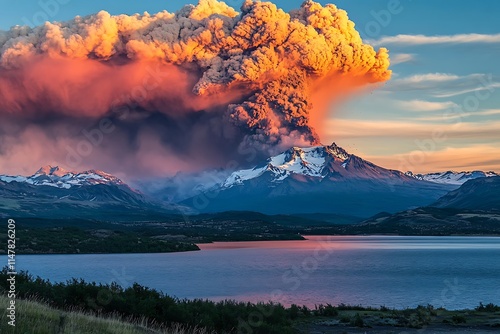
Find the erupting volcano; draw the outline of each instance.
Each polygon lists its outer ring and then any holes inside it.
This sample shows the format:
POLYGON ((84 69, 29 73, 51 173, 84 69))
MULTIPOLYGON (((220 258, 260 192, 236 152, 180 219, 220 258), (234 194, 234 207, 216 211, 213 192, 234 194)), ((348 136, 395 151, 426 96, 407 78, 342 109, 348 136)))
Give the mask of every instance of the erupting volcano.
POLYGON ((383 48, 377 50, 363 42, 346 12, 333 5, 324 6, 312 1, 305 1, 299 9, 286 13, 270 2, 245 1, 239 12, 222 2, 214 0, 201 0, 197 6, 189 5, 174 13, 143 14, 113 16, 103 11, 87 17, 79 17, 67 22, 46 23, 34 28, 17 26, 0 34, 0 139, 9 149, 0 153, 10 162, 2 162, 4 170, 54 162, 69 165, 68 155, 76 152, 83 157, 78 163, 94 167, 91 162, 99 162, 99 168, 126 173, 161 173, 223 166, 229 161, 244 162, 255 156, 268 156, 295 145, 314 145, 320 142, 318 131, 312 126, 326 116, 323 99, 333 100, 359 87, 388 80, 390 76, 388 51, 383 48), (107 131, 96 132, 104 121, 107 131), (93 146, 81 144, 86 139, 93 146))

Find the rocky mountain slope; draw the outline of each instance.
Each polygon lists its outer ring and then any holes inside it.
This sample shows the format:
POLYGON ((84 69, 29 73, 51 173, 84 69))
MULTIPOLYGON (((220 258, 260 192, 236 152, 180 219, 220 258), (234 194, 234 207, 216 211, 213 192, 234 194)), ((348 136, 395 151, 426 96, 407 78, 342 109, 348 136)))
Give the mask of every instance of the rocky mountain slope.
POLYGON ((219 185, 206 192, 182 202, 200 212, 211 212, 231 210, 251 210, 270 214, 281 213, 285 214, 298 213, 333 213, 357 216, 368 216, 383 211, 395 212, 403 209, 430 204, 457 186, 429 182, 417 179, 401 172, 380 167, 355 155, 350 154, 335 144, 327 146, 320 146, 304 148, 294 147, 250 169, 240 170, 233 173, 219 185))

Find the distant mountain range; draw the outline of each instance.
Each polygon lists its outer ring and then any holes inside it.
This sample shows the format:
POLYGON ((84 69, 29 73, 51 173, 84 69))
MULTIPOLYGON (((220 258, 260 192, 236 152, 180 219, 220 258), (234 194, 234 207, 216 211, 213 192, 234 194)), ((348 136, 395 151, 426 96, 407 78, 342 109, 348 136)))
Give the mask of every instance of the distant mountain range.
POLYGON ((489 172, 478 171, 466 172, 462 172, 449 171, 445 172, 438 173, 418 174, 414 174, 411 172, 407 172, 406 175, 421 180, 438 183, 447 184, 457 185, 461 185, 470 180, 479 178, 488 177, 500 176, 500 174, 491 171, 489 172))
POLYGON ((366 217, 382 211, 396 212, 407 208, 428 205, 456 187, 455 185, 435 183, 422 180, 395 170, 385 169, 348 152, 335 144, 327 146, 320 146, 304 148, 294 147, 252 168, 234 172, 222 182, 214 187, 208 192, 183 201, 182 204, 203 212, 213 212, 233 210, 245 211, 250 210, 262 212, 267 214, 330 213, 366 217))
POLYGON ((381 213, 355 226, 354 233, 390 233, 428 235, 471 234, 500 233, 500 177, 470 179, 457 189, 450 192, 435 202, 428 206, 402 211, 395 214, 381 213))
POLYGON ((53 167, 49 165, 39 169, 36 173, 31 176, 14 176, 0 175, 0 181, 8 183, 14 182, 31 184, 37 186, 49 186, 59 188, 69 189, 73 187, 102 184, 109 185, 125 185, 121 180, 114 176, 98 170, 91 170, 78 173, 67 171, 57 166, 53 167))
POLYGON ((491 208, 497 198, 491 194, 491 184, 496 184, 498 174, 491 172, 451 172, 424 174, 403 173, 396 170, 385 169, 348 152, 335 144, 303 148, 295 147, 268 159, 255 167, 228 173, 224 171, 205 172, 194 175, 181 174, 167 180, 137 183, 143 192, 133 189, 113 175, 97 170, 74 172, 51 166, 42 167, 31 176, 16 176, 0 175, 0 215, 6 216, 71 217, 86 217, 98 219, 147 219, 156 216, 184 213, 206 213, 230 211, 255 211, 267 214, 325 214, 353 217, 369 217, 381 212, 393 213, 434 204, 438 207, 447 208, 449 203, 461 203, 467 210, 480 203, 485 208, 491 208), (470 194, 476 196, 472 200, 470 194))
MULTIPOLYGON (((341 165, 344 170, 340 169, 338 176, 361 179, 365 179, 384 178, 388 179, 402 177, 401 172, 382 168, 358 157, 350 154, 334 143, 330 146, 324 146, 305 148, 301 148, 295 147, 283 153, 269 159, 264 166, 257 167, 250 169, 234 172, 222 185, 223 188, 229 188, 235 185, 241 184, 245 181, 258 177, 267 172, 271 172, 275 175, 273 182, 279 182, 293 175, 300 175, 323 178, 332 176, 331 170, 329 171, 326 167, 328 157, 333 157, 341 161, 341 165)), ((486 177, 500 176, 500 175, 492 171, 488 172, 479 171, 463 172, 448 171, 439 173, 417 174, 408 171, 404 175, 419 180, 442 184, 461 185, 469 180, 486 177)))
POLYGON ((0 175, 0 215, 11 217, 68 218, 75 217, 97 219, 116 220, 142 217, 146 218, 152 215, 169 213, 174 208, 152 200, 138 191, 132 189, 118 178, 104 172, 95 170, 85 171, 80 173, 67 171, 58 167, 47 166, 41 168, 34 174, 28 177, 0 175))
POLYGON ((479 178, 467 181, 459 188, 450 192, 431 205, 431 206, 441 208, 451 208, 471 210, 479 210, 490 211, 495 210, 500 212, 500 177, 489 177, 487 178, 479 178))

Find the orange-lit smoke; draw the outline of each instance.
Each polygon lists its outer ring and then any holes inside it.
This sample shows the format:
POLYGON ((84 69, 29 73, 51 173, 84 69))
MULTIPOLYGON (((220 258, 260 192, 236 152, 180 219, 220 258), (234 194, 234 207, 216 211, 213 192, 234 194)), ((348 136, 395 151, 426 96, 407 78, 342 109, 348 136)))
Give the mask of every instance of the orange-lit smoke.
POLYGON ((318 124, 324 116, 323 101, 336 98, 350 90, 371 83, 383 82, 390 78, 388 53, 386 49, 374 50, 372 46, 364 44, 346 12, 333 5, 322 6, 312 1, 305 1, 299 9, 286 13, 271 3, 245 0, 239 13, 222 2, 214 0, 200 0, 198 6, 189 5, 174 13, 162 12, 154 14, 112 16, 106 12, 61 23, 47 23, 37 28, 17 27, 0 34, 0 117, 8 116, 29 121, 59 117, 74 119, 112 117, 115 106, 126 103, 123 96, 133 100, 134 112, 148 116, 154 113, 162 113, 162 122, 177 122, 182 118, 182 125, 175 124, 175 128, 184 128, 183 134, 189 142, 191 137, 200 137, 200 145, 209 145, 205 137, 213 138, 214 133, 224 132, 220 139, 232 139, 234 148, 252 146, 268 153, 277 147, 318 143, 319 139, 311 120, 318 124), (322 96, 314 109, 312 97, 322 96), (193 131, 207 132, 206 137, 200 136, 193 131), (208 123, 211 130, 203 129, 208 123), (212 115, 201 117, 199 113, 212 115))

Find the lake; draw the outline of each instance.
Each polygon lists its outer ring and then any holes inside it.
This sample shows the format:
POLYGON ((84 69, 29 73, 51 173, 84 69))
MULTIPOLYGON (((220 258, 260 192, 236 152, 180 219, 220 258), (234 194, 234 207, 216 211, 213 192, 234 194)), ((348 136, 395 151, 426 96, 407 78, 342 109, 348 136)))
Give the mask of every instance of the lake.
POLYGON ((28 270, 32 274, 55 281, 64 281, 73 277, 104 283, 115 281, 124 287, 136 282, 180 298, 199 298, 215 300, 232 299, 243 301, 276 301, 288 305, 292 303, 311 306, 318 304, 360 304, 364 306, 384 306, 400 308, 431 304, 452 309, 473 308, 481 302, 500 304, 500 238, 490 237, 413 237, 391 236, 311 236, 305 241, 231 242, 198 245, 203 251, 183 253, 157 254, 57 255, 21 255, 17 257, 18 270, 28 270))

